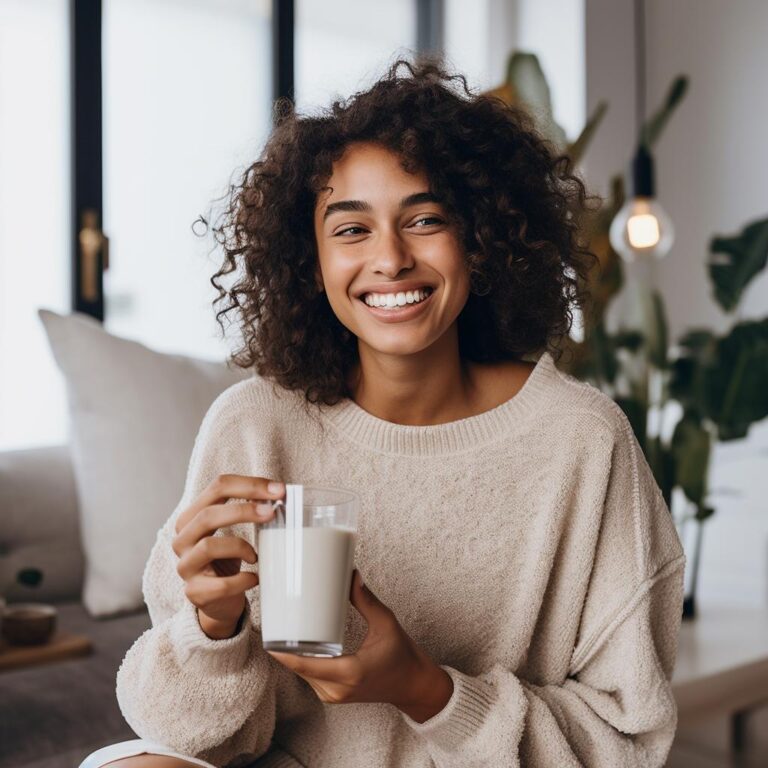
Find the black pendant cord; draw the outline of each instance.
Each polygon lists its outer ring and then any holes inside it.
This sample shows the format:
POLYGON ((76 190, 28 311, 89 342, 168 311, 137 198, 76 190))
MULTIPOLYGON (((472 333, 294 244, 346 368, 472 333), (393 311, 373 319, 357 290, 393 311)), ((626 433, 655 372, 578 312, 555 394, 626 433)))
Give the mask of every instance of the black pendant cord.
POLYGON ((652 157, 644 135, 646 75, 645 70, 645 7, 644 0, 635 0, 634 6, 635 48, 636 114, 637 147, 632 164, 632 192, 633 196, 654 197, 654 178, 652 157))
POLYGON ((638 145, 643 143, 643 125, 645 118, 645 23, 644 0, 635 0, 634 6, 635 14, 634 24, 635 30, 635 68, 636 90, 636 120, 638 145))

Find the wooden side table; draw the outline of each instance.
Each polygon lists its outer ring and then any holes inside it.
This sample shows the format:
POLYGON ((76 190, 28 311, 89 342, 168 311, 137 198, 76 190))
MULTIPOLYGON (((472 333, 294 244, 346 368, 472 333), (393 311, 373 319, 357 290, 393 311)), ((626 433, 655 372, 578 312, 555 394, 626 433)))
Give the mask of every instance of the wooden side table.
POLYGON ((696 619, 683 621, 679 638, 678 655, 672 681, 675 698, 678 705, 679 726, 689 725, 712 715, 723 715, 731 719, 731 747, 738 754, 745 749, 744 736, 746 720, 751 710, 768 703, 768 609, 702 605, 696 619))
POLYGON ((91 654, 93 650, 92 642, 87 636, 66 631, 57 630, 51 639, 45 644, 28 646, 10 645, 4 639, 0 638, 0 672, 49 663, 61 660, 83 656, 91 654))

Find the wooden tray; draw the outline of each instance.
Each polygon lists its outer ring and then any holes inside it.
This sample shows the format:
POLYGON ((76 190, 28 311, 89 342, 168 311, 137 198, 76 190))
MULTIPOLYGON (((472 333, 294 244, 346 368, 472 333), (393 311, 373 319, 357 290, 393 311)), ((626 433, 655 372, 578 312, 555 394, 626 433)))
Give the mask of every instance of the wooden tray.
POLYGON ((0 672, 8 670, 49 663, 65 659, 88 655, 93 651, 92 641, 86 636, 64 631, 56 631, 53 636, 47 643, 35 646, 12 645, 0 637, 0 672))

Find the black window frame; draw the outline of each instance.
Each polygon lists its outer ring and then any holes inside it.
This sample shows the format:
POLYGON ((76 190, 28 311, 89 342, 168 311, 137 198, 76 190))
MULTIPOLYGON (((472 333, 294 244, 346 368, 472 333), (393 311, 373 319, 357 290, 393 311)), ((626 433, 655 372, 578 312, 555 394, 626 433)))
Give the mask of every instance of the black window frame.
MULTIPOLYGON (((91 213, 95 229, 90 234, 101 234, 103 211, 103 118, 102 93, 102 0, 70 0, 70 21, 71 143, 72 204, 71 209, 71 302, 73 311, 88 314, 103 323, 104 318, 103 273, 108 257, 107 245, 99 249, 95 264, 81 257, 81 233, 87 213, 91 213), (84 271, 95 269, 97 274, 90 272, 84 280, 84 271)), ((295 0, 272 0, 272 101, 285 96, 294 102, 295 80, 295 0)), ((416 53, 440 53, 443 45, 444 0, 414 0, 416 19, 416 53)))

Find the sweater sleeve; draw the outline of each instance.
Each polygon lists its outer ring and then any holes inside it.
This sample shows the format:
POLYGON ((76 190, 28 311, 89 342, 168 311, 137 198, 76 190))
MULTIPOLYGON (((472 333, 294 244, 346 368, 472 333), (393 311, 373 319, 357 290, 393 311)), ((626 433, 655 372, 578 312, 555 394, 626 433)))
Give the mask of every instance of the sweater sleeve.
MULTIPOLYGON (((260 757, 268 751, 275 726, 277 663, 263 649, 255 588, 246 593, 245 616, 235 637, 219 640, 208 638, 199 624, 195 605, 185 597, 185 583, 176 570, 178 559, 171 546, 178 516, 218 473, 255 474, 269 472, 268 462, 252 455, 238 421, 229 403, 232 393, 228 389, 213 403, 204 418, 194 444, 182 497, 177 507, 159 531, 145 567, 143 578, 143 592, 152 624, 129 648, 116 675, 117 702, 125 719, 138 736, 158 741, 184 753, 223 765, 242 753, 260 757)), ((253 526, 243 523, 219 529, 215 535, 240 535, 254 544, 253 526)), ((243 562, 243 570, 257 567, 243 562)))
POLYGON ((603 511, 578 632, 566 679, 538 686, 498 664, 474 677, 446 664, 439 665, 451 676, 455 688, 445 708, 422 724, 401 713, 408 725, 423 738, 437 768, 473 768, 487 765, 535 767, 555 764, 561 768, 661 768, 665 763, 677 726, 677 709, 671 685, 682 613, 685 557, 670 513, 627 422, 620 417, 620 431, 614 447, 603 511))

